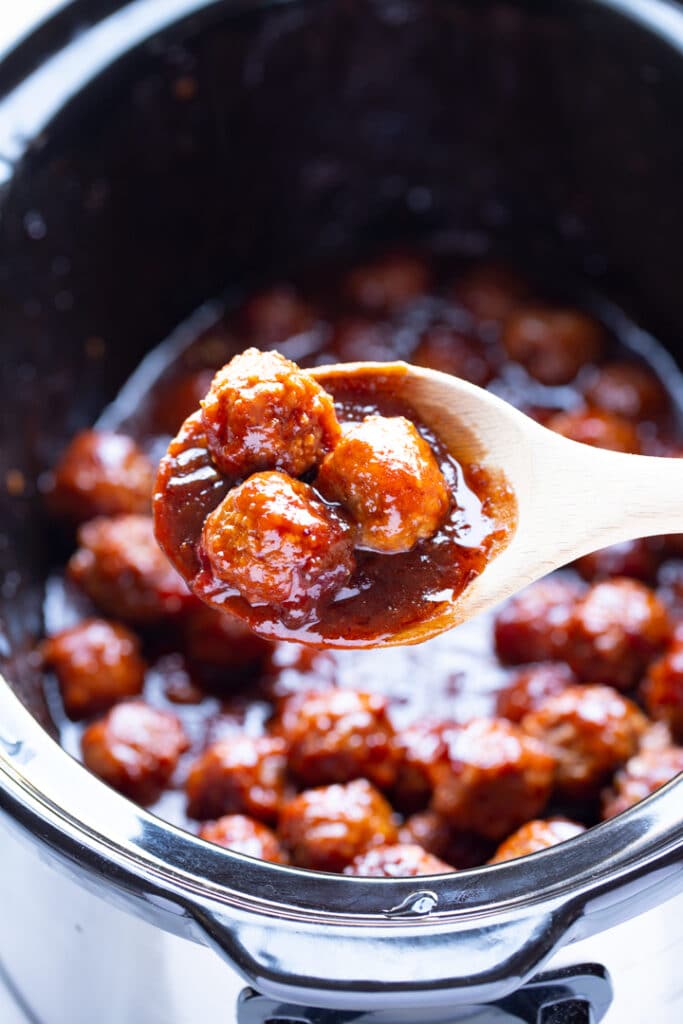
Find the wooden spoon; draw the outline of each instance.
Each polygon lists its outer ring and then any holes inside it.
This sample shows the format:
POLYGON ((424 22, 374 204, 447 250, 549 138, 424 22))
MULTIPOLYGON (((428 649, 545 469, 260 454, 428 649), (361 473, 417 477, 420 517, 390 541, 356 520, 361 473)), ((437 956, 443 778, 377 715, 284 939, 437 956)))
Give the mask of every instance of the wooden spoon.
POLYGON ((414 630, 393 638, 391 643, 413 643, 441 633, 503 600, 548 573, 592 551, 635 538, 683 532, 683 460, 616 453, 571 441, 545 428, 493 394, 451 375, 402 363, 354 363, 315 368, 313 375, 322 383, 352 375, 391 375, 396 393, 438 434, 457 458, 502 471, 516 495, 518 520, 509 544, 438 618, 431 619, 414 630))

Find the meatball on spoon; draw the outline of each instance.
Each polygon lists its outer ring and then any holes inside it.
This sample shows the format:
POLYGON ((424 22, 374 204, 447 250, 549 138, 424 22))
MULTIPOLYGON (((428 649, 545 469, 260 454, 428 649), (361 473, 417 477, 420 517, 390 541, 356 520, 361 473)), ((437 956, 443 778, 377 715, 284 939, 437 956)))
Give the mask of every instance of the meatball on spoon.
POLYGON ((673 460, 628 455, 589 447, 548 430, 488 392, 450 375, 401 363, 348 363, 304 371, 278 354, 249 349, 220 370, 199 410, 187 419, 161 465, 154 500, 156 537, 198 598, 244 620, 262 636, 332 647, 373 647, 422 642, 462 622, 556 568, 598 548, 637 537, 681 531, 683 524, 683 472, 673 460))

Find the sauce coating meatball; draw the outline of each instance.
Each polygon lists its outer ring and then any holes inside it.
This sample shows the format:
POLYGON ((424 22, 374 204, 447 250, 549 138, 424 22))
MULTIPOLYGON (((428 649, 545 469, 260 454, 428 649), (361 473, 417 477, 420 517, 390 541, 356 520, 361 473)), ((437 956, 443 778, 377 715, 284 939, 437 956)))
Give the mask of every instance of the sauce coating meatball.
POLYGON ((622 770, 615 775, 612 787, 603 793, 603 818, 607 819, 616 816, 647 797, 666 784, 683 771, 683 747, 673 746, 642 750, 628 761, 622 770))
POLYGON ((332 596, 348 579, 354 567, 353 548, 353 532, 338 512, 320 500, 310 486, 278 472, 257 473, 229 492, 218 507, 207 517, 202 534, 202 545, 214 575, 234 589, 252 606, 267 605, 277 610, 286 623, 295 626, 310 620, 317 607, 332 596))
POLYGON ((473 832, 466 832, 456 828, 440 815, 433 811, 428 810, 413 814, 407 818, 399 833, 399 842, 406 844, 416 844, 439 859, 459 869, 466 869, 483 865, 489 860, 495 847, 494 841, 485 838, 473 832))
POLYGON ((430 283, 430 273, 426 264, 420 257, 397 253, 386 255, 374 261, 354 268, 347 274, 342 286, 346 296, 350 302, 364 310, 376 313, 396 311, 423 295, 428 290, 430 283))
POLYGON ((142 804, 153 803, 168 783, 175 769, 180 755, 189 745, 179 718, 171 713, 153 708, 142 701, 132 701, 119 704, 110 710, 106 716, 87 727, 82 738, 82 753, 86 767, 113 788, 142 804))
POLYGON ((274 346, 292 337, 310 330, 314 327, 317 319, 316 310, 309 304, 289 285, 282 284, 273 286, 252 296, 243 306, 238 317, 239 327, 254 342, 265 347, 274 346))
POLYGON ((476 832, 491 839, 500 839, 540 812, 549 798, 553 779, 554 761, 541 744, 513 724, 502 719, 478 719, 447 732, 447 752, 445 757, 433 766, 434 790, 432 808, 457 827, 476 832))
POLYGON ((155 540, 151 517, 137 515, 99 517, 83 525, 78 532, 79 548, 69 561, 68 574, 105 613, 136 624, 152 623, 177 614, 195 602, 184 582, 171 566, 155 540))
POLYGON ((278 353, 249 349, 235 357, 215 375, 208 393, 201 403, 203 423, 212 460, 221 472, 237 479, 262 470, 281 470, 294 476, 301 476, 319 463, 324 455, 337 441, 340 431, 332 399, 314 379, 278 353))
POLYGON ((142 691, 145 669, 137 637, 123 625, 103 619, 88 619, 51 637, 43 644, 43 656, 45 664, 52 668, 58 680, 66 712, 73 719, 86 718, 104 711, 119 701, 136 696, 142 691))
POLYGON ((561 692, 576 681, 574 675, 564 662, 549 662, 531 665, 518 671, 507 686, 500 691, 497 698, 496 710, 498 715, 519 724, 527 713, 537 708, 549 697, 561 692))
POLYGON ((566 655, 569 664, 580 679, 608 684, 624 691, 636 684, 647 665, 667 643, 671 634, 671 625, 665 607, 650 589, 634 580, 614 579, 592 586, 575 607, 569 625, 569 635, 566 655))
POLYGON ((661 658, 650 664, 641 687, 641 697, 647 712, 654 720, 666 722, 676 742, 683 742, 683 642, 676 642, 661 658))
POLYGON ((244 814, 268 822, 275 821, 281 804, 285 796, 286 744, 279 738, 240 735, 220 740, 206 749, 190 768, 186 783, 189 816, 200 819, 214 819, 229 814, 244 814))
POLYGON ((569 687, 561 693, 548 699, 536 710, 524 717, 522 727, 526 733, 542 742, 555 758, 555 789, 563 796, 580 799, 594 797, 613 772, 637 750, 639 739, 647 725, 646 719, 635 704, 610 687, 586 684, 569 687))
POLYGON ((505 323, 502 336, 502 343, 509 357, 525 366, 531 375, 542 383, 548 385, 564 385, 574 379, 582 367, 598 358, 605 342, 605 331, 593 318, 578 310, 535 306, 527 306, 512 312, 505 323))
POLYGON ((392 794, 392 801, 403 811, 408 813, 420 810, 428 805, 433 791, 432 767, 435 761, 444 756, 446 751, 445 733, 456 726, 454 722, 439 720, 427 719, 414 722, 396 735, 395 743, 399 753, 398 771, 395 785, 392 794))
POLYGON ((591 583, 619 576, 627 577, 649 583, 655 579, 660 559, 660 555, 651 539, 644 538, 620 543, 586 555, 576 561, 575 567, 584 579, 591 583))
POLYGON ((468 381, 479 386, 483 386, 490 381, 494 373, 492 361, 486 348, 478 341, 460 332, 450 325, 435 325, 424 332, 416 349, 410 359, 413 364, 453 375, 468 381))
POLYGON ((589 374, 584 390, 584 395, 589 405, 631 420, 638 421, 658 419, 668 408, 668 397, 660 381, 649 369, 635 363, 623 362, 613 362, 596 368, 589 374))
POLYGON ((584 826, 563 818, 553 818, 544 820, 540 819, 527 822, 500 845, 490 863, 497 863, 511 860, 526 856, 566 841, 584 832, 584 826))
POLYGON ((273 729, 287 741, 289 751, 288 762, 291 773, 305 786, 319 786, 334 783, 344 783, 360 777, 366 778, 379 788, 389 788, 395 779, 397 754, 393 741, 393 729, 387 715, 388 702, 382 695, 339 689, 320 692, 306 692, 292 696, 285 701, 273 729))
POLYGON ((264 824, 244 815, 226 815, 215 821, 204 824, 198 834, 200 838, 212 843, 255 858, 275 863, 284 864, 288 863, 287 855, 274 832, 264 824))
POLYGON ((351 864, 344 869, 344 874, 353 876, 374 877, 411 877, 449 873, 455 870, 452 866, 440 860, 415 844, 395 844, 376 847, 355 857, 351 864))
POLYGON ((582 588, 573 581, 551 577, 527 588, 507 602, 496 616, 494 630, 496 652, 501 661, 510 664, 521 664, 562 659, 566 651, 569 623, 573 608, 582 592, 582 588))
POLYGON ((340 872, 360 854, 373 847, 395 842, 398 837, 391 807, 381 794, 366 780, 360 779, 341 785, 335 785, 304 791, 284 806, 280 815, 279 836, 290 851, 293 863, 299 866, 326 871, 340 872))
POLYGON ((367 416, 361 423, 348 425, 335 448, 323 461, 315 484, 326 499, 341 503, 359 526, 359 545, 372 550, 387 553, 410 551, 419 540, 432 536, 443 522, 450 505, 450 494, 444 477, 429 446, 411 422, 403 417, 376 416, 367 416))
POLYGON ((595 409, 587 411, 579 410, 557 413, 550 417, 546 424, 548 428, 571 440, 595 447, 618 452, 637 454, 641 452, 641 443, 636 429, 632 423, 625 419, 609 412, 595 409))
POLYGON ((59 516, 77 525, 100 515, 111 515, 131 513, 144 513, 149 511, 154 480, 154 470, 148 458, 129 437, 107 431, 87 430, 76 435, 63 453, 55 469, 53 486, 49 496, 51 509, 59 516))

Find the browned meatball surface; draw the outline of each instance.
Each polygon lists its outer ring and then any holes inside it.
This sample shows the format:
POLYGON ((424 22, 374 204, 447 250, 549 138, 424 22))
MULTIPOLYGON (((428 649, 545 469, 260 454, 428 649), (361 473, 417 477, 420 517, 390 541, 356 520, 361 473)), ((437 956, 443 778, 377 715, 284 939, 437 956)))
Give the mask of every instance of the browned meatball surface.
POLYGON ((310 330, 314 327, 317 319, 317 311, 299 295, 291 286, 279 284, 257 293, 245 302, 239 314, 239 328, 256 344, 265 347, 273 346, 292 337, 310 330))
POLYGON ((106 431, 88 430, 76 435, 63 453, 55 469, 53 486, 49 496, 51 509, 59 516, 75 524, 79 524, 100 515, 112 515, 130 513, 144 513, 149 511, 154 480, 154 470, 148 458, 130 437, 106 431))
POLYGON ((449 325, 437 325, 427 329, 423 334, 418 345, 411 358, 413 364, 453 375, 483 387, 493 377, 494 369, 488 350, 482 346, 481 342, 461 333, 449 325))
POLYGON ((438 859, 416 844, 395 844, 376 847, 355 857, 351 864, 343 870, 346 875, 369 877, 410 877, 448 873, 455 871, 452 866, 438 859))
POLYGON ((356 424, 346 426, 341 440, 323 462, 315 484, 327 500, 342 503, 359 527, 359 544, 365 548, 386 553, 409 551, 419 540, 432 536, 443 522, 450 507, 450 493, 445 479, 429 446, 411 422, 403 417, 388 417, 373 415, 356 424))
POLYGON ((516 859, 540 851, 571 839, 585 831, 584 826, 563 818, 533 820, 526 823, 504 841, 498 848, 490 863, 496 863, 516 859))
POLYGON ((518 671, 507 686, 499 692, 496 706, 497 714, 511 721, 519 723, 527 713, 539 707, 548 697, 561 692, 576 681, 574 675, 564 662, 547 662, 528 666, 518 671))
POLYGON ((607 819, 616 816, 650 795, 674 778, 683 771, 683 747, 675 746, 667 746, 643 750, 629 760, 621 771, 617 772, 611 789, 606 790, 603 796, 603 818, 607 819))
POLYGON ((309 621, 314 610, 332 596, 348 579, 354 567, 353 546, 353 531, 338 512, 320 500, 310 486, 278 472, 257 473, 229 492, 218 507, 207 517, 202 534, 202 544, 213 573, 254 607, 266 605, 276 609, 286 623, 296 625, 309 621))
POLYGON ((552 786, 554 762, 543 746, 512 723, 502 719, 478 719, 447 733, 447 755, 433 767, 434 789, 432 808, 460 829, 473 831, 491 839, 500 839, 541 811, 549 798, 552 786))
POLYGON ((398 733, 395 740, 399 756, 397 776, 392 795, 393 803, 406 813, 420 810, 428 805, 433 791, 433 781, 432 772, 433 764, 446 754, 446 733, 457 726, 453 722, 434 719, 416 721, 398 733))
POLYGON ((267 822, 275 821, 281 804, 285 796, 286 768, 286 744, 279 738, 240 735, 220 740, 207 748, 190 769, 186 783, 189 816, 200 819, 213 819, 229 814, 245 814, 267 822))
POLYGON ((268 657, 272 645, 255 634, 240 620, 226 612, 217 610, 198 603, 182 620, 182 643, 184 652, 190 661, 227 669, 241 669, 257 665, 268 657))
POLYGON ((82 737, 82 753, 86 767, 109 785, 142 804, 152 803, 169 782, 181 754, 189 745, 179 718, 171 713, 153 708, 142 701, 131 701, 118 704, 103 718, 88 726, 82 737))
POLYGON ((344 318, 335 327, 330 346, 337 355, 339 360, 344 362, 371 361, 393 361, 396 357, 393 345, 393 336, 388 324, 381 321, 356 316, 344 318))
POLYGON ((344 292, 349 301, 358 307, 369 312, 379 313, 396 311, 423 295, 430 287, 430 273, 427 264, 419 257, 408 254, 395 253, 386 255, 374 261, 356 267, 348 272, 342 286, 344 292))
POLYGON ((244 815, 232 814, 221 817, 217 821, 205 823, 198 833, 200 838, 212 843, 249 856, 274 863, 284 864, 288 863, 287 855, 274 832, 264 824, 244 815))
POLYGON ((656 419, 666 412, 669 402, 668 396, 662 384, 652 371, 636 363, 620 362, 613 362, 600 367, 596 367, 588 376, 584 390, 585 398, 590 405, 625 418, 639 421, 656 419))
POLYGON ((593 585, 574 608, 568 630, 567 660, 578 677, 587 681, 604 683, 626 690, 636 684, 647 665, 665 646, 671 635, 671 625, 665 607, 649 588, 633 580, 618 578, 593 585))
POLYGON ((641 696, 646 710, 652 719, 665 722, 677 742, 683 743, 683 642, 677 642, 660 658, 650 664, 641 687, 641 696))
POLYGON ((50 637, 43 645, 43 661, 53 670, 58 680, 66 712, 73 719, 85 718, 103 712, 119 701, 136 696, 142 691, 145 669, 137 637, 123 625, 103 619, 89 619, 50 637))
POLYGON ((78 532, 79 548, 68 563, 69 575, 105 613, 136 624, 152 623, 177 614, 195 602, 184 582, 172 567, 155 540, 151 517, 130 515, 113 517, 99 517, 82 526, 78 532))
POLYGON ((636 752, 640 738, 648 722, 635 704, 610 687, 598 685, 576 685, 568 688, 558 695, 549 698, 536 710, 524 717, 522 727, 526 733, 542 742, 556 759, 555 788, 560 794, 569 798, 586 799, 594 797, 616 769, 636 752))
POLYGON ((462 275, 454 289, 454 295, 477 319, 483 322, 499 323, 503 321, 528 298, 530 290, 528 283, 508 267, 494 264, 487 264, 476 267, 462 275))
POLYGON ((505 604, 495 618, 494 633, 496 653, 503 662, 511 664, 520 664, 561 659, 565 657, 570 617, 574 606, 582 592, 580 587, 573 581, 550 577, 525 589, 505 604))
POLYGON ((547 427, 568 439, 595 447, 618 452, 637 454, 641 452, 641 443, 636 429, 630 421, 609 412, 595 409, 587 411, 579 410, 556 413, 547 421, 547 427))
POLYGON ((524 365, 532 376, 546 385, 563 385, 573 380, 584 365, 598 358, 605 342, 605 332, 603 327, 591 317, 576 309, 558 309, 540 306, 527 306, 512 312, 505 323, 502 336, 503 346, 511 359, 524 365))
POLYGON ((201 403, 203 421, 211 457, 220 471, 236 479, 263 470, 281 470, 295 476, 301 476, 319 463, 325 454, 337 441, 340 431, 332 399, 310 375, 278 353, 249 349, 235 357, 215 375, 208 393, 201 403))
POLYGON ((333 689, 320 692, 306 692, 294 695, 285 701, 273 729, 287 741, 289 770, 301 784, 308 787, 347 782, 363 776, 380 788, 389 788, 396 777, 397 752, 393 740, 393 729, 387 715, 387 700, 379 694, 364 693, 351 690, 333 689))
POLYGON ((356 780, 343 785, 335 785, 304 791, 284 806, 280 815, 279 832, 281 840, 290 851, 293 863, 299 866, 326 871, 341 871, 360 854, 373 847, 395 842, 398 837, 391 806, 367 780, 356 780))

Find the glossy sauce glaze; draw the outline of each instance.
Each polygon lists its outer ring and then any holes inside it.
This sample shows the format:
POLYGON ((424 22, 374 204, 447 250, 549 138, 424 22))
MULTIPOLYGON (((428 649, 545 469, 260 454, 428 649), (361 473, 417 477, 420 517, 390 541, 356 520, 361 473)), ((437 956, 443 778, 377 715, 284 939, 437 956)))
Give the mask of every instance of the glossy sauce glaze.
MULTIPOLYGON (((149 720, 136 702, 163 714, 149 723, 140 798, 160 816, 207 838, 273 860, 381 876, 484 864, 523 816, 534 818, 508 838, 517 857, 567 836, 641 799, 683 766, 681 719, 671 704, 683 707, 679 648, 683 640, 683 549, 679 537, 638 542, 588 556, 500 609, 418 646, 373 650, 328 650, 260 639, 173 588, 144 540, 150 528, 136 482, 126 494, 115 488, 73 498, 69 474, 66 505, 77 522, 94 515, 132 514, 140 553, 110 549, 107 565, 93 551, 98 589, 89 593, 72 570, 54 573, 46 587, 46 693, 66 750, 80 759, 86 730, 92 768, 121 790, 136 793, 111 754, 120 738, 138 764, 125 719, 149 720), (102 597, 126 626, 111 625, 122 657, 102 668, 102 597), (595 601, 613 609, 602 634, 591 629, 595 601), (319 843, 328 825, 343 830, 345 849, 319 843), (128 715, 101 718, 104 704, 133 709, 128 715), (357 695, 345 711, 331 698, 347 690, 357 695), (145 600, 132 600, 125 587, 133 579, 145 600), (161 743, 167 713, 178 723, 161 743), (268 794, 267 811, 254 799, 262 789, 268 794), (61 633, 83 622, 81 635, 61 633), (605 602, 597 586, 612 586, 605 602), (479 750, 496 753, 483 764, 479 750), (220 823, 206 824, 206 808, 220 823), (359 787, 355 774, 374 780, 359 787), (576 824, 556 826, 558 816, 576 824)), ((97 426, 130 436, 153 467, 208 388, 214 371, 247 346, 273 347, 305 366, 366 359, 407 359, 484 384, 544 423, 569 412, 572 421, 555 423, 557 429, 598 431, 597 443, 629 443, 635 451, 679 454, 677 372, 654 346, 653 364, 666 367, 659 376, 628 345, 640 334, 609 306, 602 327, 593 320, 579 347, 592 360, 577 367, 574 344, 584 316, 562 316, 560 333, 548 333, 547 294, 509 270, 420 256, 390 255, 300 288, 282 285, 256 293, 225 315, 204 311, 144 363, 97 426), (534 303, 530 346, 528 316, 516 313, 534 303)), ((441 451, 438 459, 457 491, 460 513, 445 524, 446 544, 457 542, 460 559, 490 536, 486 486, 473 466, 465 474, 441 451)), ((217 504, 225 488, 197 454, 188 458, 187 476, 217 504)), ((342 419, 380 407, 355 393, 334 395, 342 419)), ((380 586, 350 597, 361 619, 380 605, 380 586)), ((389 558, 407 565, 393 585, 416 594, 410 553, 389 558)), ((186 503, 185 536, 197 531, 202 504, 186 503)), ((438 554, 428 581, 421 577, 421 594, 438 593, 438 554)))

